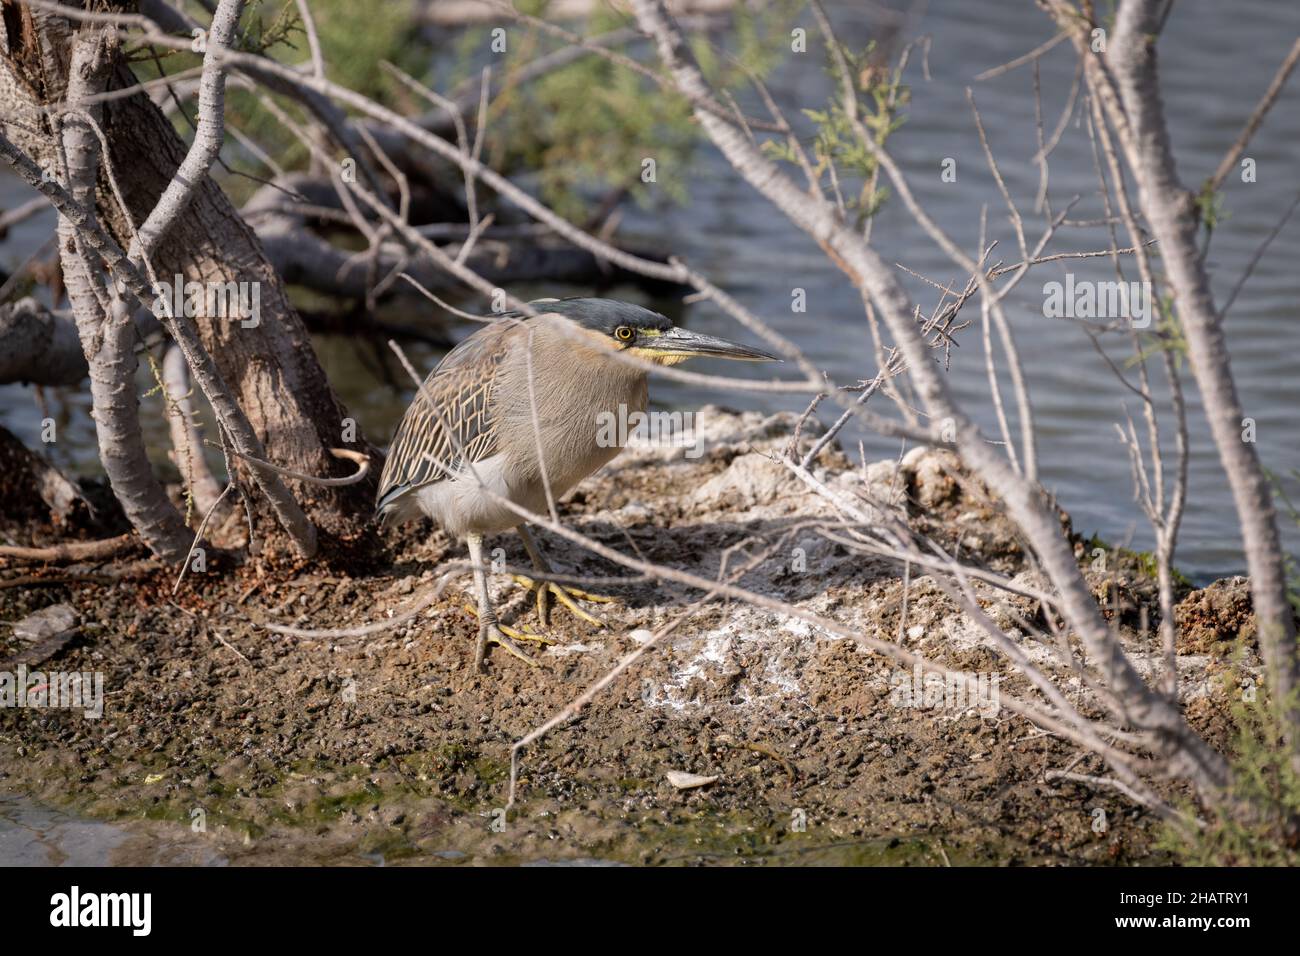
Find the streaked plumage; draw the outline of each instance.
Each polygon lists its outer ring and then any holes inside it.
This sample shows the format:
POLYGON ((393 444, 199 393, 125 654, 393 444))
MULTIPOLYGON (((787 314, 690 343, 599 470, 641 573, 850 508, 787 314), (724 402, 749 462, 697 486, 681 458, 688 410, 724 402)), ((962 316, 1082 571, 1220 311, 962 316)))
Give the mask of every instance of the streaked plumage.
POLYGON ((439 481, 462 470, 465 462, 478 462, 496 453, 496 435, 492 426, 491 399, 498 369, 518 326, 509 318, 485 326, 453 348, 425 380, 401 420, 383 468, 376 507, 378 512, 402 514, 401 498, 420 486, 439 481))
MULTIPOLYGON (((527 319, 513 313, 481 328, 451 351, 429 376, 400 423, 382 475, 377 509, 401 521, 426 514, 451 534, 504 532, 520 523, 521 518, 481 492, 482 485, 532 511, 546 511, 546 496, 537 450, 540 441, 552 494, 557 498, 616 455, 620 449, 598 445, 599 415, 645 411, 647 400, 646 371, 614 359, 610 347, 595 341, 589 323, 592 304, 611 300, 575 299, 533 304, 553 310, 527 319), (535 426, 529 386, 529 350, 538 419, 535 426), (556 375, 556 369, 582 370, 577 374, 556 375)), ((615 303, 620 321, 671 326, 663 316, 625 303, 615 303)))
MULTIPOLYGON (((498 498, 539 514, 547 511, 547 486, 555 499, 616 456, 621 448, 599 441, 610 432, 604 416, 621 420, 648 407, 647 371, 615 357, 619 350, 668 365, 696 355, 759 361, 773 359, 765 352, 676 328, 660 314, 617 300, 579 298, 529 303, 541 313, 526 319, 514 313, 482 327, 451 351, 425 381, 398 426, 381 478, 376 510, 399 521, 427 515, 449 533, 467 539, 474 567, 481 625, 478 660, 481 664, 484 645, 491 640, 527 659, 502 632, 491 606, 482 565, 482 536, 518 527, 535 565, 546 571, 545 562, 527 535, 520 516, 498 498)), ((546 595, 551 592, 579 615, 595 621, 573 603, 572 596, 592 597, 554 584, 538 585, 538 609, 545 618, 546 595)))

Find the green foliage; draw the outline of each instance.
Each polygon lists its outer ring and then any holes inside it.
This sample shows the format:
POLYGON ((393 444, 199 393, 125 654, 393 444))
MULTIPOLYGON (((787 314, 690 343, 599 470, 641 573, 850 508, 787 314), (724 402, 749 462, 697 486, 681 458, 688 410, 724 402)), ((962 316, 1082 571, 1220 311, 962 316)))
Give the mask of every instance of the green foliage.
POLYGON ((1227 674, 1224 678, 1235 701, 1232 710, 1234 733, 1232 766, 1233 780, 1228 802, 1201 815, 1205 825, 1200 831, 1167 827, 1159 843, 1188 865, 1221 866, 1294 866, 1300 863, 1300 776, 1292 765, 1284 733, 1281 709, 1266 702, 1262 692, 1252 701, 1245 701, 1236 693, 1242 682, 1227 674))
POLYGON ((294 46, 291 40, 293 34, 303 32, 294 0, 285 0, 278 11, 270 14, 269 21, 263 15, 269 13, 263 0, 254 0, 246 8, 241 23, 241 29, 233 44, 237 50, 254 54, 263 54, 281 45, 294 46))
MULTIPOLYGON (((1232 715, 1234 733, 1232 767, 1234 809, 1218 809, 1202 815, 1207 827, 1197 833, 1168 831, 1164 843, 1187 863, 1202 865, 1300 865, 1300 775, 1296 772, 1284 731, 1283 707, 1266 699, 1261 690, 1255 700, 1244 700, 1237 691, 1246 684, 1239 666, 1224 675, 1225 688, 1233 700, 1232 715)), ((1276 475, 1268 475, 1283 512, 1300 527, 1300 511, 1285 494, 1276 475)), ((1288 597, 1300 615, 1300 578, 1294 560, 1287 555, 1288 597)), ((1287 705, 1293 709, 1300 700, 1299 691, 1287 705)), ((1300 481, 1300 472, 1291 471, 1292 477, 1300 481)))
MULTIPOLYGON (((392 84, 385 79, 377 64, 386 59, 418 77, 429 73, 431 46, 421 40, 410 5, 403 3, 358 4, 347 0, 313 0, 311 7, 329 79, 392 107, 398 105, 391 94, 392 84)), ((303 61, 307 47, 305 32, 293 0, 274 8, 261 1, 251 5, 241 22, 240 48, 262 53, 288 64, 303 61)), ((281 121, 266 109, 255 94, 231 86, 228 96, 229 119, 287 168, 299 168, 305 163, 308 153, 281 121)), ((234 161, 235 168, 265 176, 265 167, 249 158, 247 162, 234 161)), ((245 181, 235 190, 238 202, 258 184, 245 181)), ((279 97, 278 104, 292 114, 299 112, 296 106, 279 97)))
MULTIPOLYGON (((856 180, 859 184, 857 196, 844 195, 846 207, 856 212, 859 226, 878 210, 888 196, 888 190, 876 185, 877 164, 855 130, 844 101, 843 90, 847 80, 856 94, 858 119, 877 145, 882 145, 906 121, 900 112, 910 100, 910 90, 901 83, 901 71, 892 71, 873 64, 874 42, 859 52, 842 50, 844 65, 831 56, 829 68, 835 92, 824 110, 804 109, 804 114, 817 126, 810 160, 819 179, 832 170, 842 192, 847 190, 849 181, 856 180)), ((775 158, 790 163, 796 163, 795 149, 790 143, 773 140, 763 143, 764 150, 775 158)))
POLYGON ((1174 354, 1177 367, 1181 369, 1183 361, 1188 353, 1188 346, 1184 332, 1173 308, 1173 299, 1170 293, 1155 300, 1157 318, 1154 329, 1144 337, 1148 343, 1136 354, 1125 360, 1125 367, 1132 367, 1161 352, 1168 351, 1174 354))
POLYGON ((1228 218, 1224 210, 1222 193, 1212 190, 1208 183, 1194 199, 1200 221, 1208 232, 1212 232, 1222 220, 1228 218))
MULTIPOLYGON (((313 0, 311 7, 329 79, 392 106, 392 85, 382 77, 377 63, 385 59, 418 76, 428 73, 432 48, 420 38, 411 3, 358 4, 347 0, 313 0)), ((304 59, 307 47, 305 31, 294 0, 253 0, 244 12, 233 45, 241 51, 265 55, 285 63, 299 63, 304 59)), ((263 106, 259 95, 230 85, 227 94, 228 123, 248 135, 287 169, 301 168, 308 152, 282 122, 263 106)), ((164 68, 170 75, 202 65, 201 53, 143 48, 130 51, 128 57, 138 78, 147 80, 159 77, 164 68)), ((225 155, 232 169, 264 177, 267 171, 261 163, 233 148, 225 155)), ((259 182, 236 177, 227 184, 236 203, 243 202, 259 182)), ((185 138, 192 136, 193 102, 184 104, 187 116, 175 116, 176 129, 185 138)), ((281 97, 276 101, 291 114, 300 113, 298 107, 281 97)))
MULTIPOLYGON (((1154 551, 1145 551, 1141 552, 1129 552, 1136 566, 1142 575, 1153 580, 1159 579, 1159 561, 1154 551)), ((1193 586, 1191 581, 1181 571, 1170 565, 1170 576, 1175 590, 1190 590, 1193 586)))
MULTIPOLYGON (((1100 549, 1106 553, 1110 569, 1115 572, 1131 569, 1140 575, 1154 581, 1158 579, 1158 560, 1154 551, 1134 551, 1130 549, 1111 545, 1096 533, 1082 542, 1084 564, 1090 563, 1093 550, 1100 549)), ((1176 567, 1171 566, 1170 575, 1176 592, 1191 590, 1194 586, 1191 580, 1176 567)))
POLYGON ((316 23, 329 78, 333 81, 388 105, 396 105, 397 100, 389 94, 393 86, 379 69, 379 62, 387 60, 417 78, 429 76, 433 48, 422 36, 415 18, 414 4, 406 2, 358 3, 353 0, 312 0, 311 9, 316 23))
MULTIPOLYGON (((295 34, 304 34, 294 0, 282 0, 278 9, 270 9, 264 0, 253 0, 246 6, 233 38, 232 47, 238 51, 253 54, 272 54, 280 47, 296 49, 293 39, 295 34)), ((202 52, 166 49, 155 49, 146 46, 128 51, 128 61, 137 64, 137 72, 150 79, 159 75, 158 65, 165 60, 171 72, 201 66, 202 52)))
MULTIPOLYGON (((525 26, 508 26, 508 52, 490 58, 497 94, 488 109, 484 161, 508 173, 536 172, 542 199, 571 220, 585 220, 595 202, 622 191, 644 206, 656 201, 686 201, 691 172, 690 157, 699 137, 688 102, 644 77, 593 53, 530 80, 514 82, 511 74, 564 44, 525 26), (644 160, 654 159, 655 182, 643 182, 644 160)), ((434 82, 434 49, 421 35, 412 1, 359 4, 345 0, 313 0, 312 9, 329 79, 409 115, 427 110, 429 105, 378 69, 387 60, 422 82, 434 82)), ((752 9, 745 4, 736 10, 722 52, 705 35, 692 36, 693 50, 712 85, 720 91, 768 74, 788 50, 789 28, 801 6, 796 0, 782 0, 752 9)), ((242 18, 236 46, 289 63, 302 63, 307 53, 306 33, 293 0, 253 0, 242 18)), ((230 87, 227 98, 228 120, 289 170, 304 167, 308 151, 262 101, 264 95, 230 87)), ((443 93, 475 91, 491 37, 489 28, 462 29, 451 51, 456 66, 442 70, 435 86, 443 93)), ((171 74, 201 64, 200 55, 178 51, 158 51, 141 50, 133 57, 142 80, 158 76, 161 62, 171 74)), ((630 18, 602 5, 582 29, 590 37, 629 26, 630 18)), ((236 147, 225 156, 232 168, 261 177, 268 172, 263 164, 236 147)), ((245 177, 227 182, 236 202, 242 202, 259 183, 245 177)), ((517 4, 524 13, 544 15, 547 0, 531 0, 517 4)), ((277 104, 292 116, 303 116, 300 105, 276 96, 277 104)), ((177 126, 182 135, 192 135, 191 123, 178 115, 177 126)), ((641 45, 624 51, 639 56, 650 49, 641 45)))
POLYGON ((641 77, 602 58, 591 55, 528 84, 506 88, 493 104, 488 125, 488 161, 498 168, 536 170, 543 199, 565 217, 576 220, 587 215, 589 202, 610 189, 626 189, 642 205, 661 195, 679 203, 686 198, 688 160, 695 137, 688 103, 679 97, 664 95, 641 77), (642 183, 643 161, 653 159, 655 182, 642 183))
MULTIPOLYGON (((546 53, 554 44, 531 31, 511 30, 504 71, 493 65, 505 84, 491 106, 487 128, 487 162, 500 169, 537 171, 542 198, 562 215, 577 221, 589 216, 593 202, 613 191, 624 191, 643 207, 664 200, 682 202, 687 199, 692 169, 690 158, 699 138, 688 101, 640 75, 599 55, 589 55, 527 82, 512 83, 511 73, 546 53), (654 182, 644 182, 645 160, 654 160, 654 182)), ((706 37, 692 36, 692 50, 709 82, 719 91, 747 82, 749 74, 762 77, 780 62, 782 49, 788 49, 789 25, 797 5, 785 0, 755 11, 743 6, 735 13, 726 53, 719 53, 706 37)), ((487 30, 469 30, 459 45, 462 74, 467 78, 489 40, 487 30)), ((628 17, 602 8, 587 23, 585 35, 594 36, 628 26, 628 17)))

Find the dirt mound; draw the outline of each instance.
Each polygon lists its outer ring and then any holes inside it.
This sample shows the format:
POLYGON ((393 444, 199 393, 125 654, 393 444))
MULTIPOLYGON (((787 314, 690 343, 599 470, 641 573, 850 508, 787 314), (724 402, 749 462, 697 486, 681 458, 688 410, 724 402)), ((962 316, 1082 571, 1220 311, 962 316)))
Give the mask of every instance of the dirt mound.
MULTIPOLYGON (((511 744, 555 714, 700 594, 680 584, 648 582, 543 532, 538 538, 559 571, 603 579, 620 603, 600 606, 611 626, 597 629, 557 610, 538 668, 496 653, 486 675, 471 669, 476 622, 464 608, 463 579, 418 617, 376 636, 280 637, 256 625, 270 619, 311 628, 349 628, 386 618, 417 600, 445 561, 464 557, 443 535, 416 529, 390 537, 391 568, 366 577, 307 574, 288 580, 256 579, 247 571, 190 575, 174 600, 171 574, 152 572, 122 581, 70 580, 45 587, 0 588, 0 618, 11 623, 49 604, 69 604, 82 622, 76 640, 42 667, 104 675, 103 717, 46 709, 0 710, 0 786, 82 814, 126 821, 165 840, 185 836, 236 862, 613 860, 626 862, 1059 863, 1150 860, 1154 820, 1110 792, 1044 781, 1048 769, 1101 772, 1095 759, 985 701, 934 707, 921 678, 789 615, 721 601, 705 605, 570 721, 524 752, 515 810, 504 813, 511 744), (667 778, 673 770, 718 780, 679 790, 667 778)), ((604 544, 709 578, 759 557, 738 584, 1017 689, 1020 683, 930 580, 914 570, 905 590, 897 567, 847 551, 814 526, 834 509, 772 458, 788 443, 795 419, 707 408, 699 414, 700 449, 632 447, 563 503, 565 523, 604 544)), ((819 457, 814 474, 832 490, 863 492, 878 504, 899 501, 991 566, 1028 577, 1015 534, 945 453, 913 452, 900 462, 852 463, 834 447, 819 457)), ((493 582, 507 623, 530 620, 531 598, 500 574, 493 582)), ((990 615, 1009 628, 1034 609, 983 589, 990 615)), ((1181 661, 1189 696, 1214 694, 1202 656, 1181 661)), ((520 542, 511 534, 489 542, 513 565, 527 564, 520 542)), ((13 650, 8 627, 0 632, 0 659, 13 650)), ((1046 651, 1019 635, 1030 656, 1046 659, 1046 651)), ((1142 661, 1143 635, 1125 634, 1142 661)))

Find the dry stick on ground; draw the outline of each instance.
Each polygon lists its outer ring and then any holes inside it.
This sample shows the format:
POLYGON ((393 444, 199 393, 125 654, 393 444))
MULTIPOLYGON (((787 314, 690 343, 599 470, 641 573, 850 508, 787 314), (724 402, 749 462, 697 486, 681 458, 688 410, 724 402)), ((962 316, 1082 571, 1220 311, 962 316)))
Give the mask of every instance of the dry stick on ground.
MULTIPOLYGON (((714 591, 720 596, 737 599, 755 607, 794 617, 830 634, 850 639, 865 649, 886 656, 909 668, 920 666, 928 673, 933 673, 967 688, 972 676, 934 663, 891 642, 868 635, 795 605, 727 583, 712 580, 672 567, 632 558, 578 532, 552 522, 546 517, 529 511, 500 496, 493 496, 499 504, 523 518, 601 557, 657 579, 676 582, 705 592, 714 591)), ((999 701, 1007 709, 1073 741, 1094 750, 1111 761, 1127 760, 1130 756, 1118 754, 1098 740, 1098 731, 1124 738, 1123 732, 1096 723, 1096 732, 1088 727, 1080 728, 1057 713, 1034 702, 1003 694, 999 701)))
POLYGON ((709 591, 670 622, 656 631, 638 647, 618 661, 616 665, 591 684, 579 695, 557 713, 514 743, 510 751, 510 771, 508 793, 505 809, 509 810, 515 803, 520 755, 523 749, 546 735, 552 730, 577 716, 597 695, 620 675, 657 646, 661 640, 669 635, 693 616, 698 609, 716 596, 716 591, 709 591))
POLYGON ((28 561, 73 561, 102 559, 115 556, 129 550, 141 542, 134 534, 127 533, 113 538, 83 542, 67 542, 45 547, 29 547, 0 545, 0 557, 28 561))
POLYGON ((30 575, 24 575, 7 579, 0 579, 0 590, 18 588, 63 586, 67 584, 84 582, 109 583, 120 579, 121 575, 100 574, 65 574, 48 576, 30 575))
MULTIPOLYGON (((951 584, 942 576, 931 576, 934 582, 973 623, 987 634, 993 645, 1017 670, 1027 678, 1064 718, 1096 743, 1101 739, 1091 731, 1092 724, 1071 705, 1049 676, 1029 660, 1018 644, 991 621, 981 608, 970 584, 971 574, 932 540, 922 539, 941 562, 937 567, 916 549, 911 540, 917 537, 903 518, 896 517, 887 509, 877 507, 874 514, 867 513, 840 494, 835 493, 800 466, 785 460, 784 465, 817 494, 831 503, 836 510, 860 527, 873 529, 894 543, 895 548, 934 570, 941 571, 952 578, 951 584)), ((1112 760, 1117 773, 1134 787, 1147 790, 1124 759, 1112 760)), ((1032 634, 1036 629, 1028 626, 1027 631, 1032 634)))
MULTIPOLYGON (((1229 777, 1226 761, 1195 733, 1164 697, 1153 693, 1124 653, 1093 599, 1055 514, 1039 489, 1029 486, 981 438, 976 427, 957 406, 945 381, 927 360, 927 349, 914 324, 906 295, 878 255, 835 217, 833 206, 811 200, 746 139, 705 111, 696 109, 696 118, 733 167, 756 188, 825 248, 858 285, 867 289, 907 360, 911 376, 932 418, 953 420, 961 456, 978 477, 1005 502, 1009 514, 1036 549, 1046 573, 1060 591, 1063 607, 1108 686, 1125 705, 1120 717, 1177 743, 1170 765, 1173 772, 1191 779, 1208 798, 1219 797, 1229 777)), ((659 52, 684 94, 694 102, 707 88, 661 4, 646 0, 632 2, 639 24, 656 39, 659 52)), ((860 141, 884 167, 901 194, 906 188, 895 165, 871 138, 858 133, 860 141)))
POLYGON ((1118 791, 1135 802, 1159 812, 1161 807, 1150 803, 1146 796, 1119 780, 1075 773, 1066 771, 1048 770, 1043 777, 1048 781, 1061 780, 1098 787, 1107 787, 1118 791))
MULTIPOLYGON (((350 449, 334 448, 329 450, 334 457, 355 462, 359 467, 353 475, 335 478, 323 478, 280 467, 226 448, 229 454, 248 462, 257 469, 264 469, 271 473, 322 487, 338 487, 357 483, 364 479, 370 470, 371 460, 369 456, 350 449)), ((207 526, 220 503, 236 485, 229 483, 207 508, 180 569, 172 593, 176 594, 191 563, 191 557, 199 545, 207 526)))
POLYGON ((191 565, 193 555, 198 548, 208 525, 213 515, 225 497, 235 486, 233 482, 228 483, 205 511, 199 525, 196 529, 189 549, 180 565, 176 581, 172 590, 173 596, 178 592, 184 577, 191 565))
POLYGON ((391 613, 389 617, 375 623, 349 628, 339 628, 316 630, 300 628, 254 619, 255 623, 269 631, 287 636, 311 639, 338 639, 367 636, 383 632, 411 620, 440 598, 451 578, 450 573, 444 573, 423 595, 417 598, 402 612, 391 613))

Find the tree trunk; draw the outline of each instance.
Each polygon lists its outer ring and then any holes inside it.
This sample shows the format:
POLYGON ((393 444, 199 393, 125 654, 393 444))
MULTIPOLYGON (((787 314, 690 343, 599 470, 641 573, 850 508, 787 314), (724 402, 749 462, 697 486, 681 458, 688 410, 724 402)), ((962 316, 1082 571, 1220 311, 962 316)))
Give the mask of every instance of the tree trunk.
MULTIPOLYGON (((150 259, 161 283, 177 282, 242 286, 258 305, 256 315, 246 320, 201 314, 189 318, 252 425, 274 464, 309 474, 337 477, 349 469, 327 453, 332 446, 374 453, 336 397, 317 360, 305 328, 256 237, 218 185, 207 176, 197 185, 190 203, 150 259)), ((31 9, 10 0, 0 0, 3 30, 0 42, 0 117, 7 136, 43 167, 55 169, 54 133, 42 108, 62 102, 67 87, 67 61, 75 26, 55 14, 31 9)), ((97 210, 101 222, 123 248, 129 247, 135 230, 153 209, 186 154, 186 147, 165 116, 146 95, 140 94, 103 103, 103 128, 109 147, 98 181, 97 210), (131 217, 129 223, 116 203, 105 168, 113 173, 131 217)), ((373 478, 354 485, 332 488, 289 483, 313 522, 328 536, 351 539, 361 532, 373 508, 373 478)), ((254 499, 264 516, 257 529, 262 545, 279 537, 281 530, 259 499, 254 499)), ((119 58, 107 87, 122 89, 136 82, 128 66, 119 58)))
POLYGON ((1203 399, 1204 411, 1237 509, 1262 650, 1275 700, 1286 716, 1287 734, 1296 765, 1300 769, 1300 677, 1294 613, 1289 601, 1285 562, 1269 482, 1253 444, 1243 439, 1244 412, 1231 370, 1226 340, 1196 239, 1198 223, 1193 195, 1181 185, 1164 117, 1157 74, 1155 42, 1163 17, 1157 3, 1129 0, 1120 8, 1109 56, 1137 155, 1132 160, 1139 199, 1165 266, 1186 343, 1189 363, 1203 399))

